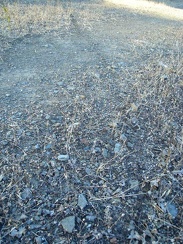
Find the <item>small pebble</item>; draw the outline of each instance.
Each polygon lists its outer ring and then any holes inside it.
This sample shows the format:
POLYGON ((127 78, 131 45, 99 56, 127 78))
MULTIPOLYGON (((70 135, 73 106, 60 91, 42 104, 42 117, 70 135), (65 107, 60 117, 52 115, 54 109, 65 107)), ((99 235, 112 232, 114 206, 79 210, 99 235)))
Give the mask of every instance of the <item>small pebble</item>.
POLYGON ((92 215, 88 215, 84 218, 86 218, 86 220, 93 222, 94 222, 94 221, 96 218, 96 216, 92 215))
POLYGON ((135 117, 134 116, 131 120, 131 123, 134 125, 138 123, 138 119, 135 117))
POLYGON ((121 134, 120 139, 125 142, 126 142, 127 138, 125 134, 121 134))
POLYGON ((91 169, 90 168, 86 168, 85 171, 89 176, 91 173, 91 169))
POLYGON ((54 210, 51 210, 51 211, 47 209, 43 209, 42 212, 45 216, 53 216, 54 214, 54 210))
POLYGON ((32 224, 30 225, 29 226, 30 231, 31 230, 35 229, 39 229, 43 226, 39 224, 32 224))
POLYGON ((56 164, 57 163, 53 160, 51 160, 50 163, 53 168, 55 168, 56 164))
POLYGON ((88 203, 84 195, 83 194, 79 194, 78 199, 78 205, 81 209, 82 211, 88 204, 88 203))
POLYGON ((168 212, 171 216, 173 218, 177 217, 178 213, 178 211, 174 203, 171 202, 167 204, 167 210, 168 212))
POLYGON ((116 143, 115 146, 114 151, 115 153, 119 153, 121 149, 121 144, 120 143, 116 143))
POLYGON ((10 236, 15 237, 19 236, 18 235, 18 231, 15 229, 13 229, 10 234, 10 236))
POLYGON ((90 149, 91 148, 87 146, 87 147, 82 148, 85 150, 83 151, 89 151, 90 149))
POLYGON ((36 244, 42 244, 42 238, 39 236, 35 238, 36 244))
POLYGON ((40 145, 38 144, 37 144, 33 147, 36 149, 40 149, 40 145))
POLYGON ((4 146, 8 145, 8 141, 4 140, 0 143, 4 146))
POLYGON ((57 159, 60 161, 65 161, 69 160, 69 155, 59 155, 57 159))
POLYGON ((13 229, 10 234, 12 237, 16 237, 20 239, 22 236, 24 232, 25 234, 25 227, 21 227, 17 230, 18 229, 13 229))
POLYGON ((50 115, 46 115, 45 119, 48 120, 50 119, 50 115))
POLYGON ((98 147, 96 147, 93 149, 93 153, 100 153, 101 151, 102 150, 98 147))
POLYGON ((130 185, 130 189, 131 188, 134 190, 138 190, 139 188, 139 181, 137 180, 131 180, 129 181, 130 185))
POLYGON ((129 142, 127 142, 127 147, 130 147, 128 148, 133 149, 134 146, 135 145, 129 142))
POLYGON ((48 150, 52 148, 52 144, 50 143, 46 145, 45 148, 47 150, 48 150))
POLYGON ((31 198, 32 195, 31 190, 30 188, 25 188, 21 194, 21 195, 22 200, 25 200, 31 198))
POLYGON ((104 158, 107 158, 108 156, 108 150, 105 148, 102 149, 102 154, 104 158))

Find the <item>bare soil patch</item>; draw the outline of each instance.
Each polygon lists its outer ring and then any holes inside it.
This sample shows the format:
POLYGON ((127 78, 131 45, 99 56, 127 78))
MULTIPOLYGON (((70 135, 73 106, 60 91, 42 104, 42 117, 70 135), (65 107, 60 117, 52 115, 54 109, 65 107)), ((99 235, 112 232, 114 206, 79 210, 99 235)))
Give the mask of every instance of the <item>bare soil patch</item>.
POLYGON ((14 4, 6 4, 7 12, 1 8, 0 27, 0 181, 0 243, 114 243, 183 243, 183 180, 183 133, 182 124, 183 92, 182 21, 154 17, 96 1, 72 1, 68 4, 52 2, 43 5, 26 1, 14 4))

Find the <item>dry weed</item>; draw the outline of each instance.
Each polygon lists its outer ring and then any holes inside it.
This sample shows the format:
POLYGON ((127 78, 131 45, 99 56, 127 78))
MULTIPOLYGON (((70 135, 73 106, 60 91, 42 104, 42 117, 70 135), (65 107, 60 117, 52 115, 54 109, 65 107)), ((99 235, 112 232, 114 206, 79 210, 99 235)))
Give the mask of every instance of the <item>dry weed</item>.
POLYGON ((54 5, 48 3, 44 5, 38 4, 27 5, 25 4, 13 3, 15 4, 8 4, 0 8, 0 20, 1 30, 2 34, 10 37, 15 36, 15 37, 24 35, 37 33, 37 34, 60 29, 63 28, 67 30, 73 25, 73 22, 75 22, 81 30, 86 29, 91 29, 94 21, 97 21, 98 15, 95 11, 82 9, 82 5, 73 4, 68 6, 67 8, 63 8, 62 4, 58 3, 54 5))

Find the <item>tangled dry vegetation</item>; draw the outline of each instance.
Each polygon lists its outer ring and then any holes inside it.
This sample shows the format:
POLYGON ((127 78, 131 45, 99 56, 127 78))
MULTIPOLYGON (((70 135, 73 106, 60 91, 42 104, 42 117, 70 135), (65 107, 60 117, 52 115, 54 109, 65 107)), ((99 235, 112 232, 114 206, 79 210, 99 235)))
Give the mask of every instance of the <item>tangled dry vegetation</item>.
MULTIPOLYGON (((29 104, 20 104, 16 107, 8 104, 9 93, 3 101, 8 107, 1 109, 0 122, 0 161, 1 165, 0 180, 0 243, 7 243, 145 243, 181 243, 183 239, 183 131, 182 127, 183 121, 182 111, 183 105, 183 67, 182 46, 181 42, 176 42, 173 48, 169 49, 159 46, 155 46, 149 58, 145 61, 130 67, 126 66, 122 70, 114 64, 107 64, 105 60, 97 67, 97 71, 91 67, 71 75, 69 84, 59 79, 60 75, 53 73, 46 77, 43 88, 32 78, 28 81, 36 87, 36 95, 29 104), (54 100, 51 105, 47 101, 51 93, 45 93, 47 89, 54 89, 54 100)), ((43 14, 41 18, 40 24, 45 22, 43 14)), ((22 27, 24 22, 19 24, 24 30, 29 27, 22 27)), ((139 50, 134 48, 134 55, 139 50)))
POLYGON ((80 9, 79 11, 75 11, 74 4, 71 5, 71 0, 63 4, 56 3, 56 1, 51 1, 46 4, 29 4, 31 5, 16 3, 3 5, 0 9, 1 31, 3 30, 4 34, 7 36, 15 37, 19 36, 23 36, 27 34, 38 34, 45 33, 45 31, 49 31, 58 30, 64 27, 64 28, 68 30, 71 24, 72 20, 73 19, 69 17, 73 14, 77 17, 78 25, 83 29, 91 27, 89 23, 93 20, 97 21, 97 13, 90 10, 85 10, 80 9))

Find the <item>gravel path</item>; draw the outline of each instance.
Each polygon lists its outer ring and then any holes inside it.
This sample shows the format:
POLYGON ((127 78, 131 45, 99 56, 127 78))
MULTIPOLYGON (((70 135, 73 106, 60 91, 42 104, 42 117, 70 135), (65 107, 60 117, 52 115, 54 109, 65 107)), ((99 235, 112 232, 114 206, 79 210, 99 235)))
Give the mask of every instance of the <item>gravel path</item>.
POLYGON ((183 76, 182 39, 182 22, 153 17, 97 1, 80 1, 74 1, 64 7, 60 5, 30 6, 8 5, 8 14, 13 17, 8 25, 6 18, 0 20, 0 138, 0 243, 34 243, 38 244, 83 243, 182 243, 183 237, 182 207, 183 199, 183 160, 182 153, 183 145, 182 114, 183 100, 182 80, 183 76), (31 11, 41 14, 31 22, 31 11), (17 22, 20 17, 23 22, 17 22))

